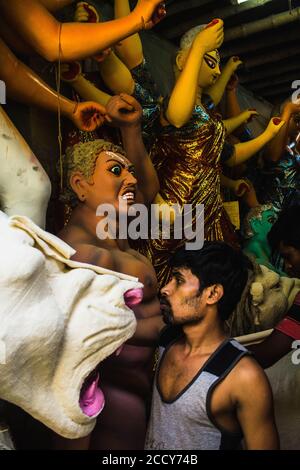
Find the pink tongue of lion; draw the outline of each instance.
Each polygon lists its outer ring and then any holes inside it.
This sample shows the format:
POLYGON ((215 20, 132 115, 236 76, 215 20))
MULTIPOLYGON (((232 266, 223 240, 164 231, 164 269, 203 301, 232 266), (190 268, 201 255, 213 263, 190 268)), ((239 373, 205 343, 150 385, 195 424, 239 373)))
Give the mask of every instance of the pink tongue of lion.
POLYGON ((103 408, 105 403, 105 399, 102 391, 98 387, 99 377, 98 373, 88 380, 87 384, 84 385, 84 389, 81 393, 80 399, 79 401, 80 407, 84 414, 90 417, 94 416, 100 412, 103 408))
MULTIPOLYGON (((84 414, 90 417, 94 416, 100 412, 103 408, 105 403, 105 399, 102 391, 98 388, 99 376, 98 372, 97 374, 88 379, 84 385, 80 395, 80 399, 79 401, 80 407, 84 414)), ((143 296, 143 288, 135 288, 137 289, 132 289, 125 292, 124 297, 125 303, 127 307, 131 308, 137 305, 142 302, 143 296)), ((121 351, 122 347, 117 350, 116 354, 119 355, 121 351)))
POLYGON ((137 305, 142 302, 143 296, 143 289, 141 288, 134 288, 136 289, 127 290, 129 291, 125 292, 124 297, 125 303, 127 307, 131 308, 137 305))

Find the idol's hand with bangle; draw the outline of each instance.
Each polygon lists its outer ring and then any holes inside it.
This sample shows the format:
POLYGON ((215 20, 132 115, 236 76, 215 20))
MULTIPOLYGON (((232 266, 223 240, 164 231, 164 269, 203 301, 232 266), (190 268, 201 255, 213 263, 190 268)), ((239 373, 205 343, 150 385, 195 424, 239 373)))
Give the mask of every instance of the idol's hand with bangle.
POLYGON ((139 0, 135 8, 132 13, 138 19, 136 20, 141 22, 141 29, 150 29, 152 28, 163 19, 166 15, 165 3, 158 0, 139 0))
POLYGON ((93 102, 87 102, 75 103, 74 101, 74 108, 65 114, 70 118, 77 128, 83 131, 92 132, 103 124, 105 120, 106 111, 105 107, 97 103, 93 102))
POLYGON ((226 67, 227 67, 231 70, 232 74, 235 73, 239 66, 243 64, 243 63, 238 56, 232 56, 234 57, 230 57, 230 58, 227 62, 225 66, 226 67))
POLYGON ((284 119, 283 121, 280 117, 273 117, 270 121, 265 131, 265 132, 269 137, 271 139, 275 137, 279 132, 282 127, 283 127, 285 123, 284 119))

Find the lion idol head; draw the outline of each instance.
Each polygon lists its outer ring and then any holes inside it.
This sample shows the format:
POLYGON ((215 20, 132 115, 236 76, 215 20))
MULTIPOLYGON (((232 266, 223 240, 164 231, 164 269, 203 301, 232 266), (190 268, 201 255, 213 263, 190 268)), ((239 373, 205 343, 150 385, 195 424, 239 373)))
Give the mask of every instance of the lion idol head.
POLYGON ((70 260, 74 250, 56 237, 42 230, 25 217, 8 217, 0 211, 0 348, 2 353, 0 360, 0 398, 15 404, 56 432, 67 438, 78 438, 89 434, 95 426, 96 418, 105 405, 105 398, 101 390, 101 362, 110 355, 116 353, 134 333, 136 325, 134 313, 129 306, 139 302, 142 297, 142 285, 134 278, 70 260))

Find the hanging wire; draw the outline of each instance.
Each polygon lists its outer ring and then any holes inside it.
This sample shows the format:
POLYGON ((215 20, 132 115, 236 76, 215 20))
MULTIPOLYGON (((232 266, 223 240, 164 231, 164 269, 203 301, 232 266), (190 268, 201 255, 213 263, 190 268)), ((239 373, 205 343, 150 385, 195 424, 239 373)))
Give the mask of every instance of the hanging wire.
POLYGON ((60 172, 60 185, 61 191, 63 188, 63 176, 62 143, 61 118, 61 103, 60 99, 61 77, 61 60, 62 52, 61 43, 62 23, 60 23, 59 34, 59 52, 58 63, 56 71, 56 84, 58 104, 58 142, 59 146, 60 172))
POLYGON ((289 10, 290 14, 292 14, 293 5, 292 4, 292 0, 288 0, 289 10))

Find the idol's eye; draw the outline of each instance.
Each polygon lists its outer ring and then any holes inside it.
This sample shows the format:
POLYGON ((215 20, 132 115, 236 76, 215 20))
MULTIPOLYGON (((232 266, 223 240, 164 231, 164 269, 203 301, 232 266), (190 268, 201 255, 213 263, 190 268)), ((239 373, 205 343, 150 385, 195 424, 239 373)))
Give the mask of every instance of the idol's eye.
POLYGON ((212 69, 216 68, 216 64, 217 66, 216 62, 215 62, 211 59, 209 57, 205 56, 204 58, 207 65, 212 69))
POLYGON ((116 176, 120 176, 122 171, 122 169, 121 165, 117 164, 115 164, 108 170, 111 172, 116 176))
POLYGON ((129 170, 130 173, 134 176, 136 176, 136 171, 134 167, 130 167, 129 170))

